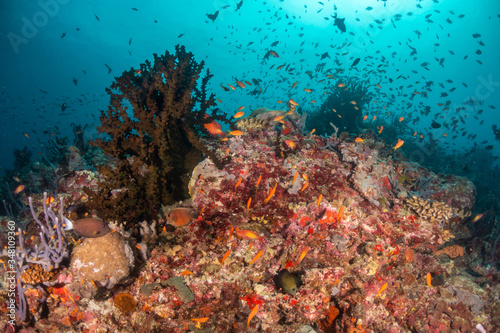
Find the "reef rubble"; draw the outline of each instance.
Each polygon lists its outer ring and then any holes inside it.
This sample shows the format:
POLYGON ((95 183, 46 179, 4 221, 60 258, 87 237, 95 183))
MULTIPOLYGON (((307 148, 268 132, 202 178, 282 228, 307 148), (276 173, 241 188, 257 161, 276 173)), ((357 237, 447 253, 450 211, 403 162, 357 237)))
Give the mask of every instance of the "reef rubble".
MULTIPOLYGON (((465 221, 470 215, 475 196, 475 187, 467 178, 436 174, 406 160, 402 154, 370 138, 358 143, 350 136, 343 140, 336 137, 304 134, 292 109, 275 111, 283 116, 256 121, 258 127, 246 126, 241 135, 202 140, 204 144, 227 163, 220 169, 207 157, 194 170, 189 185, 190 201, 177 204, 196 212, 192 223, 177 227, 166 223, 167 217, 161 213, 153 223, 144 223, 140 238, 118 226, 113 229, 140 251, 133 251, 137 259, 129 282, 112 286, 96 285, 97 291, 72 295, 64 286, 78 284, 77 273, 69 265, 58 270, 60 283, 48 290, 45 311, 37 321, 15 322, 25 332, 45 331, 122 332, 396 332, 470 332, 478 326, 489 332, 499 331, 500 315, 498 300, 500 293, 495 270, 472 264, 475 249, 457 243, 454 235, 467 233, 465 221)), ((96 183, 99 174, 94 172, 74 173, 79 181, 64 180, 69 194, 59 194, 75 204, 84 199, 83 188, 96 183)), ((3 330, 14 330, 6 323, 3 330)))

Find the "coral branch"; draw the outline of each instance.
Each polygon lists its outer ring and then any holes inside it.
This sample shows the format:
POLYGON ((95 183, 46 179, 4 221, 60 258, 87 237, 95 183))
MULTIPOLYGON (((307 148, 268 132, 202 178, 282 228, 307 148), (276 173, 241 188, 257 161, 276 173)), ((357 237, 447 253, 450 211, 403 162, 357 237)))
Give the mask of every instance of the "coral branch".
POLYGON ((200 143, 199 136, 209 136, 203 125, 216 120, 228 122, 224 117, 218 116, 214 110, 210 116, 205 112, 216 104, 212 93, 207 99, 206 85, 211 76, 208 70, 201 81, 201 86, 196 85, 205 62, 197 63, 191 52, 186 52, 184 46, 176 46, 176 54, 154 55, 153 65, 148 61, 140 65, 140 70, 130 69, 119 76, 107 91, 110 96, 110 105, 106 111, 101 111, 99 131, 106 136, 93 141, 105 154, 114 159, 115 165, 103 165, 98 169, 106 178, 106 182, 101 182, 97 193, 87 191, 93 208, 100 212, 101 217, 120 221, 129 220, 137 221, 153 217, 162 205, 185 199, 189 196, 187 185, 190 173, 203 157, 202 152, 210 156, 218 167, 222 167, 222 162, 200 143))

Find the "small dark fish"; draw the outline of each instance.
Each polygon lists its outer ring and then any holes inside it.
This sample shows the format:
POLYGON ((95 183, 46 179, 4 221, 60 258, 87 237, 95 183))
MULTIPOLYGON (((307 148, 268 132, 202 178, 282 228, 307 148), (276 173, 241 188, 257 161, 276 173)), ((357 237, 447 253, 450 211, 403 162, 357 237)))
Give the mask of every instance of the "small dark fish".
POLYGON ((72 82, 73 82, 76 87, 78 83, 78 82, 76 78, 73 78, 72 82))
POLYGON ((131 37, 129 40, 128 46, 129 45, 131 45, 132 39, 131 37))
POLYGON ((108 74, 110 74, 112 70, 109 65, 105 64, 105 65, 108 70, 108 74))
POLYGON ((485 147, 486 150, 490 150, 494 149, 494 146, 493 145, 489 145, 485 147))
POLYGON ((360 61, 360 58, 356 58, 358 59, 355 59, 351 66, 352 67, 356 66, 360 61))
POLYGON ((94 14, 96 19, 98 20, 96 21, 100 21, 100 20, 98 16, 94 14))
POLYGON ((500 140, 500 129, 497 128, 497 125, 493 125, 492 128, 496 140, 500 140))
POLYGON ((334 26, 337 26, 342 33, 346 32, 346 26, 344 22, 345 20, 345 18, 340 19, 340 18, 337 17, 337 15, 331 17, 334 18, 334 26))
POLYGON ((433 120, 431 126, 431 127, 436 129, 441 127, 442 125, 438 123, 433 120))
POLYGON ((368 11, 370 11, 374 8, 369 6, 365 9, 368 11))
POLYGON ((242 0, 237 4, 236 9, 236 11, 240 9, 243 3, 243 0, 242 0))
POLYGON ((207 17, 214 22, 217 17, 219 13, 219 10, 218 10, 213 14, 206 14, 207 17))
POLYGON ((65 37, 66 36, 66 32, 62 33, 61 38, 60 36, 61 39, 65 37))
POLYGON ((64 112, 68 107, 67 103, 63 103, 61 106, 61 111, 63 111, 64 112))
POLYGON ((184 36, 184 33, 182 33, 176 38, 180 38, 184 36))
POLYGON ((136 8, 130 8, 134 11, 138 11, 138 9, 136 8))
POLYGON ((477 38, 481 37, 481 34, 477 33, 475 33, 471 36, 473 36, 473 38, 477 38))

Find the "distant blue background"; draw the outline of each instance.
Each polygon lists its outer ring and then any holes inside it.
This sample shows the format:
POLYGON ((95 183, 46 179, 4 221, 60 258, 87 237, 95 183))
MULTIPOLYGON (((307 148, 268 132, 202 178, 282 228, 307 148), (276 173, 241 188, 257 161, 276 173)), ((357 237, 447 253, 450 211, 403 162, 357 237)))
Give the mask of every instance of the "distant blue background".
POLYGON ((419 115, 423 106, 430 105, 433 113, 411 125, 413 131, 427 133, 432 118, 440 112, 440 122, 451 121, 452 116, 462 116, 466 124, 460 123, 455 132, 441 128, 432 132, 450 152, 462 152, 475 142, 495 145, 494 153, 499 156, 500 142, 495 142, 491 127, 495 121, 500 127, 500 75, 499 62, 500 0, 467 1, 463 0, 387 0, 385 8, 383 1, 365 0, 318 1, 278 0, 244 0, 240 9, 235 11, 238 1, 216 0, 204 1, 84 1, 68 0, 16 1, 0 0, 0 135, 1 173, 6 168, 12 169, 13 149, 28 146, 37 158, 41 143, 47 139, 41 132, 49 125, 56 125, 65 137, 73 138, 70 123, 91 123, 93 128, 86 132, 88 138, 95 137, 99 110, 107 108, 108 100, 104 89, 125 70, 136 67, 155 53, 173 52, 175 44, 183 44, 215 75, 211 82, 213 90, 224 103, 219 106, 231 116, 239 106, 244 106, 247 115, 253 107, 280 108, 276 101, 292 98, 307 109, 319 108, 327 82, 317 83, 325 77, 319 72, 312 80, 305 72, 314 71, 318 63, 327 62, 325 69, 337 70, 336 57, 341 63, 346 75, 368 79, 372 86, 371 91, 396 95, 395 101, 377 95, 378 104, 373 104, 366 109, 373 112, 385 105, 390 114, 409 120, 419 115), (225 93, 219 85, 235 84, 235 79, 251 81, 252 77, 261 80, 265 93, 255 97, 247 94, 254 86, 225 93), (427 99, 417 95, 412 101, 402 95, 422 91, 426 81, 435 81, 427 99), (333 25, 334 3, 339 17, 344 17, 348 33, 342 33, 333 25), (456 113, 455 109, 471 98, 485 104, 456 113), (278 53, 280 58, 271 58, 262 64, 263 57, 270 48, 278 53), (275 68, 284 63, 296 69, 291 75, 275 68), (476 140, 468 140, 461 136, 462 127, 470 134, 478 134, 476 140), (437 105, 452 100, 451 110, 444 111, 437 105), (220 11, 214 23, 204 14, 212 13, 220 11), (356 58, 362 58, 356 69, 349 67, 356 58), (438 96, 454 87, 455 91, 445 98, 438 96), (407 44, 418 50, 415 61, 407 44), (65 101, 71 107, 62 113, 60 106, 65 101), (320 55, 326 52, 332 57, 320 61, 320 55), (435 59, 445 57, 444 69, 435 59), (303 92, 304 87, 314 89, 313 93, 303 92), (25 29, 36 22, 35 31, 25 29), (429 72, 420 65, 429 62, 429 72), (375 71, 380 64, 386 73, 375 71), (429 13, 433 23, 424 21, 429 13), (291 85, 297 81, 299 86, 292 90, 291 85), (461 135, 454 141, 451 136, 457 133, 461 135), (442 137, 443 132, 451 132, 447 138, 442 137), (105 63, 113 69, 109 75, 105 63), (481 38, 472 38, 475 33, 481 34, 481 38), (396 22, 396 14, 401 14, 401 19, 396 22), (477 116, 478 108, 485 111, 477 116), (278 46, 269 46, 279 40, 278 46), (396 80, 391 85, 388 78, 396 80))

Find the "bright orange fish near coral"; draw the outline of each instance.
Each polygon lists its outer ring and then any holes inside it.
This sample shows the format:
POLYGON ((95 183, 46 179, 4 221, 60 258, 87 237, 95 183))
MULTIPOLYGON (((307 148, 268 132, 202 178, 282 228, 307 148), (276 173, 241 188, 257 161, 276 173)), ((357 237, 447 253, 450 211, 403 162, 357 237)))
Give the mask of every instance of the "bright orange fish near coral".
POLYGON ((225 132, 222 131, 222 126, 215 120, 207 124, 204 124, 204 126, 208 131, 211 135, 221 135, 225 132))
POLYGON ((24 185, 20 184, 22 185, 17 186, 15 190, 13 191, 14 195, 16 195, 23 191, 25 189, 25 185, 24 185))
POLYGON ((236 230, 236 234, 243 238, 247 239, 248 240, 258 240, 262 242, 265 238, 264 236, 260 236, 258 235, 254 232, 250 230, 241 230, 237 228, 236 230))
POLYGON ((393 148, 395 150, 402 146, 404 143, 404 141, 398 138, 398 142, 396 144, 393 148))
POLYGON ((187 226, 192 222, 193 218, 193 210, 189 208, 179 207, 172 210, 167 218, 167 223, 176 227, 183 227, 187 226))

